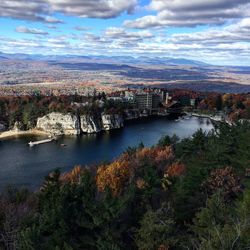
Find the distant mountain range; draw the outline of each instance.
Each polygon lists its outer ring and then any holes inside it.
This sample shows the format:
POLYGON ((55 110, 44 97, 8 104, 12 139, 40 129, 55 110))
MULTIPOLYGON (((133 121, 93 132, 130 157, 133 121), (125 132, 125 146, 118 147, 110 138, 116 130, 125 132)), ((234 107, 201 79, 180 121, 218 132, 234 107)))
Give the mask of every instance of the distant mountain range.
POLYGON ((199 61, 182 58, 157 57, 152 57, 142 56, 138 57, 126 56, 88 56, 66 55, 44 55, 36 54, 32 55, 19 53, 15 54, 0 53, 0 60, 33 60, 38 61, 36 60, 47 61, 69 61, 94 62, 92 63, 102 62, 114 64, 120 64, 118 63, 125 64, 123 63, 129 64, 133 64, 156 65, 180 65, 201 66, 210 66, 203 62, 199 61))

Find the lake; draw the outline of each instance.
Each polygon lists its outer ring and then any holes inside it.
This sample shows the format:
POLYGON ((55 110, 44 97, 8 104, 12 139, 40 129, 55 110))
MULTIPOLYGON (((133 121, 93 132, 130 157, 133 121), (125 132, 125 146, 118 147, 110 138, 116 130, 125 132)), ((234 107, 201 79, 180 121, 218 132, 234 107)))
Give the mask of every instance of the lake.
POLYGON ((0 141, 0 189, 2 189, 7 185, 12 185, 18 187, 24 186, 33 189, 37 188, 41 184, 44 177, 58 167, 63 172, 71 169, 76 165, 92 165, 103 161, 112 160, 118 156, 126 149, 130 146, 136 146, 141 142, 146 146, 150 146, 158 142, 161 137, 165 135, 171 135, 175 134, 181 138, 190 136, 200 128, 206 131, 212 130, 213 126, 208 119, 204 118, 191 117, 190 119, 180 119, 178 121, 164 117, 159 117, 154 119, 132 122, 128 122, 124 129, 110 131, 95 135, 69 136, 60 137, 58 141, 45 144, 30 148, 27 144, 27 142, 41 139, 41 137, 28 136, 22 137, 17 137, 0 141), (67 145, 63 148, 61 144, 67 145))

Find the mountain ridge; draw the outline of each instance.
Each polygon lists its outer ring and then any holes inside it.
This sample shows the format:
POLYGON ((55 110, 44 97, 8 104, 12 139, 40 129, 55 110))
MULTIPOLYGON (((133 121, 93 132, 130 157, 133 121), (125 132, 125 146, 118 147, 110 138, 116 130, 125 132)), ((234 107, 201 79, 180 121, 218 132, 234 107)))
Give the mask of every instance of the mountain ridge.
POLYGON ((0 52, 0 59, 9 60, 30 60, 47 61, 56 60, 54 61, 69 60, 84 60, 96 62, 105 60, 104 61, 112 63, 126 63, 137 64, 160 65, 179 65, 202 66, 209 66, 211 65, 201 61, 183 58, 161 57, 155 57, 141 56, 137 57, 129 56, 111 56, 93 55, 83 56, 73 55, 67 54, 69 55, 51 55, 31 54, 27 54, 19 53, 13 54, 0 52))

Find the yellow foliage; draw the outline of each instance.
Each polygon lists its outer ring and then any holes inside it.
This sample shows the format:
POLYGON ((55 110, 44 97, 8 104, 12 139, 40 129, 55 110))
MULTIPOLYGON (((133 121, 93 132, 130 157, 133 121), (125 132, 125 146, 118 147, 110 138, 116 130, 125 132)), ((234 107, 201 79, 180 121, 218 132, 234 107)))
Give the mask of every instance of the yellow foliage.
MULTIPOLYGON (((127 154, 123 154, 119 159, 108 165, 103 166, 99 167, 97 171, 96 182, 98 190, 102 192, 107 188, 111 189, 112 194, 116 196, 122 193, 125 188, 126 188, 128 183, 132 180, 135 175, 137 169, 141 167, 145 162, 145 161, 157 167, 165 166, 171 163, 174 158, 174 154, 173 150, 171 146, 163 147, 145 148, 139 150, 132 156, 128 156, 127 154)), ((147 183, 143 179, 139 177, 135 181, 136 186, 140 189, 146 188, 147 183)))
POLYGON ((126 186, 126 184, 129 180, 132 174, 133 174, 133 170, 132 169, 131 170, 127 161, 119 161, 119 160, 109 164, 111 165, 103 166, 99 167, 97 171, 96 182, 98 190, 102 192, 107 188, 109 188, 114 196, 116 196, 120 194, 126 186))

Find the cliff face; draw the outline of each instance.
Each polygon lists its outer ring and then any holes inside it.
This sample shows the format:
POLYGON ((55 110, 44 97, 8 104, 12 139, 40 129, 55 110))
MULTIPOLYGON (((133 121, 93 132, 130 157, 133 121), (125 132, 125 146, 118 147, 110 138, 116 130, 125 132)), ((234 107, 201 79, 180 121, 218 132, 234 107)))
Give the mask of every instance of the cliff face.
POLYGON ((37 129, 38 129, 57 135, 75 135, 80 134, 81 130, 80 129, 80 122, 77 116, 70 114, 63 114, 54 112, 40 118, 38 118, 37 123, 37 129))
POLYGON ((77 116, 69 114, 64 114, 54 112, 38 119, 36 128, 56 135, 77 135, 81 133, 97 133, 103 130, 108 130, 117 129, 123 127, 124 123, 122 116, 117 114, 112 115, 102 114, 101 116, 97 117, 86 115, 77 116))
POLYGON ((101 118, 102 118, 102 124, 103 130, 109 130, 116 129, 120 128, 124 126, 124 121, 122 116, 117 114, 111 115, 109 115, 103 114, 101 118))
POLYGON ((81 129, 82 132, 85 133, 96 133, 101 131, 101 123, 99 119, 95 118, 92 116, 86 115, 84 115, 80 117, 81 129))

